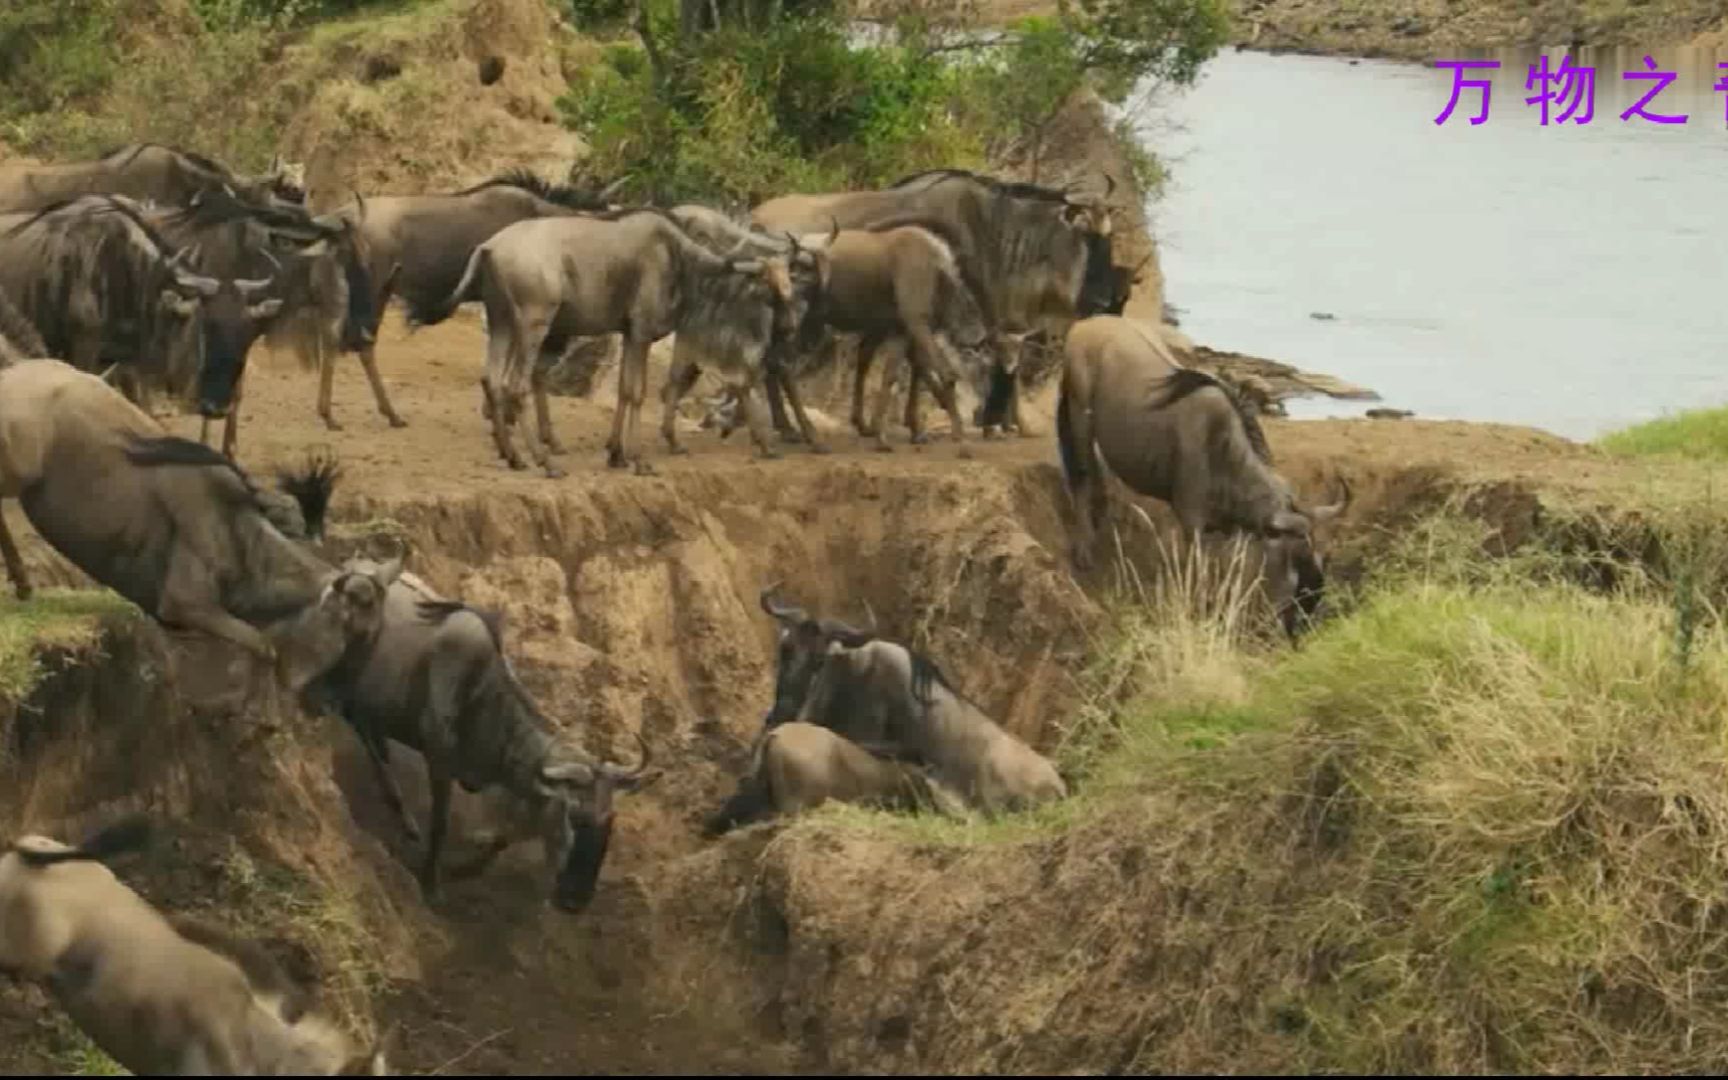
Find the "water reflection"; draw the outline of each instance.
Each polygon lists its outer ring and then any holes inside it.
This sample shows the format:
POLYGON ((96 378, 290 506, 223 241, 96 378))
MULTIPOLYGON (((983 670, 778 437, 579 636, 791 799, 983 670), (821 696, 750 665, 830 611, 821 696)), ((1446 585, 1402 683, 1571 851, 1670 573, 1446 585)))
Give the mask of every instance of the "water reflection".
MULTIPOLYGON (((1565 49, 1464 52, 1444 59, 1495 59, 1491 105, 1487 122, 1472 127, 1478 100, 1467 90, 1445 125, 1435 124, 1451 93, 1451 72, 1421 65, 1230 52, 1216 58, 1198 84, 1143 124, 1143 138, 1174 161, 1176 179, 1166 201, 1153 207, 1172 301, 1184 311, 1184 329, 1207 344, 1284 359, 1375 387, 1390 404, 1428 416, 1530 423, 1576 438, 1676 409, 1728 402, 1723 238, 1728 237, 1728 133, 1717 65, 1728 57, 1706 49, 1581 49, 1574 61, 1598 68, 1593 121, 1542 126, 1524 79, 1544 50, 1556 68, 1565 49), (1657 124, 1618 116, 1649 88, 1620 77, 1642 69, 1646 53, 1678 78, 1647 109, 1690 116, 1686 124, 1657 124)), ((1326 401, 1293 403, 1292 415, 1351 415, 1361 407, 1326 401)))

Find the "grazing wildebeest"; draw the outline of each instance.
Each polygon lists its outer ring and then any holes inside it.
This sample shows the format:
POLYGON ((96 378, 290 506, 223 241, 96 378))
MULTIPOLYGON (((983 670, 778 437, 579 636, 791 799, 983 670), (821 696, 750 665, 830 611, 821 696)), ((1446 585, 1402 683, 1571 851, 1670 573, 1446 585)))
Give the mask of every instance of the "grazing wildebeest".
POLYGON ((145 219, 178 248, 194 252, 194 269, 218 280, 271 279, 275 311, 245 335, 232 335, 215 342, 207 336, 198 403, 206 436, 211 419, 224 419, 223 453, 233 455, 236 449, 239 410, 248 353, 258 334, 281 326, 277 341, 295 344, 315 358, 323 344, 335 347, 373 323, 372 289, 358 231, 340 217, 314 218, 299 210, 274 210, 251 206, 223 193, 197 196, 189 206, 148 210, 145 219))
POLYGON ((803 234, 821 231, 834 223, 841 229, 884 227, 903 222, 939 222, 990 332, 997 365, 983 420, 986 433, 1009 422, 1023 432, 1010 344, 1004 336, 1011 330, 1056 329, 1107 301, 1112 221, 1105 201, 1116 186, 1108 174, 1103 198, 1077 198, 1070 193, 1032 184, 1007 182, 961 170, 941 169, 909 176, 886 190, 820 194, 790 194, 765 201, 751 212, 751 222, 764 230, 803 234))
POLYGON ((103 862, 140 848, 147 835, 147 821, 132 817, 105 828, 75 847, 38 834, 19 837, 0 857, 0 970, 42 986, 102 1051, 136 1075, 387 1075, 382 1049, 359 1054, 346 1035, 326 1020, 290 1009, 278 986, 260 985, 226 947, 212 947, 211 935, 170 919, 115 876, 103 862))
POLYGON ((282 308, 270 273, 256 278, 215 277, 193 272, 194 251, 176 246, 145 219, 143 206, 123 196, 87 196, 16 218, 0 219, 0 282, 37 329, 50 354, 93 373, 112 366, 117 381, 132 399, 147 407, 149 390, 159 386, 178 398, 193 390, 205 413, 226 411, 243 350, 282 308))
POLYGON ((955 815, 964 807, 958 797, 916 765, 875 754, 826 727, 791 720, 763 732, 753 752, 750 770, 734 796, 705 822, 705 832, 712 836, 773 814, 789 816, 831 800, 912 811, 931 809, 955 815))
POLYGON ((985 812, 1021 808, 1068 795, 1066 785, 1051 762, 998 725, 951 685, 928 656, 837 621, 809 617, 801 608, 775 601, 773 585, 761 593, 761 607, 781 624, 774 703, 764 725, 772 729, 793 719, 830 728, 853 742, 931 767, 934 777, 985 812))
MULTIPOLYGON (((359 633, 348 617, 371 610, 352 573, 330 567, 279 528, 281 516, 231 460, 196 442, 174 438, 100 379, 55 360, 30 360, 0 369, 0 498, 19 498, 29 521, 48 544, 99 583, 108 586, 165 625, 203 631, 275 663, 282 681, 295 688, 332 661, 333 620, 359 633)), ((28 589, 15 547, 0 518, 0 546, 15 587, 28 589)), ((319 533, 328 487, 301 506, 305 532, 319 533)), ((316 469, 303 479, 310 488, 334 482, 334 472, 316 469)))
POLYGON ((518 828, 500 831, 498 849, 537 830, 552 880, 551 903, 565 911, 578 912, 590 903, 611 837, 614 794, 636 790, 652 780, 648 747, 642 742, 642 760, 633 770, 595 759, 556 735, 502 652, 502 618, 441 597, 410 573, 394 580, 384 599, 382 626, 374 638, 307 685, 305 700, 310 708, 339 714, 355 729, 372 762, 382 793, 411 840, 420 835, 388 770, 389 740, 421 753, 427 765, 431 798, 429 833, 419 879, 428 898, 437 896, 440 858, 448 826, 452 781, 475 793, 496 786, 514 796, 519 812, 518 828))
POLYGON ((1077 323, 1067 334, 1063 380, 1058 408, 1058 435, 1065 480, 1076 509, 1075 563, 1084 570, 1091 564, 1092 543, 1107 505, 1105 466, 1134 492, 1162 500, 1172 506, 1186 540, 1197 540, 1203 533, 1239 533, 1263 539, 1269 594, 1291 638, 1318 613, 1324 586, 1321 559, 1313 543, 1312 527, 1336 517, 1348 504, 1350 492, 1346 483, 1339 503, 1304 509, 1288 483, 1272 468, 1271 453, 1253 408, 1212 375, 1180 365, 1151 330, 1129 319, 1100 315, 1077 323))
POLYGON ((115 194, 164 205, 187 205, 197 194, 229 193, 249 202, 269 206, 297 206, 304 202, 304 192, 288 180, 287 169, 278 157, 265 175, 240 177, 224 166, 200 155, 151 143, 129 144, 87 161, 47 164, 0 164, 0 212, 32 210, 91 194, 115 194))
MULTIPOLYGON (((461 303, 478 297, 487 305, 488 353, 482 387, 498 453, 513 469, 526 467, 511 438, 529 388, 533 390, 539 438, 527 436, 532 456, 550 477, 564 475, 549 456, 563 451, 552 432, 543 375, 572 337, 624 333, 617 400, 607 464, 652 473, 638 446, 637 425, 647 381, 647 355, 651 344, 674 331, 697 355, 713 359, 736 379, 741 398, 747 399, 777 324, 795 326, 813 282, 794 278, 788 258, 732 260, 718 256, 688 236, 663 210, 638 209, 583 216, 529 219, 506 227, 477 248, 457 288, 435 308, 409 310, 412 324, 441 322, 461 303)), ((763 456, 773 455, 756 413, 749 409, 753 436, 763 456)))
MULTIPOLYGON (((370 297, 371 324, 342 345, 345 352, 357 349, 380 412, 394 428, 406 425, 391 403, 375 365, 375 339, 391 296, 400 296, 410 308, 429 309, 445 301, 460 280, 476 247, 504 227, 529 218, 569 215, 609 209, 608 197, 629 178, 623 176, 597 193, 549 183, 524 170, 516 170, 455 193, 399 196, 378 195, 340 207, 331 214, 358 225, 372 293, 370 297)), ((332 403, 335 351, 321 353, 318 412, 330 430, 339 430, 332 403)))

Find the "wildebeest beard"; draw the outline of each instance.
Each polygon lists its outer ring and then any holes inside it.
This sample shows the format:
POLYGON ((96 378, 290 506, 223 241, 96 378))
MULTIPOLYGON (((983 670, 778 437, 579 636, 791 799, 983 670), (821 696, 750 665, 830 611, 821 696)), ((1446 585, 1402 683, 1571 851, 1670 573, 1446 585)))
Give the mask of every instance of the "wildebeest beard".
POLYGON ((573 823, 573 836, 570 849, 559 870, 555 890, 555 903, 566 911, 581 912, 590 904, 596 891, 598 877, 609 847, 613 824, 612 814, 607 814, 603 822, 585 816, 573 823))

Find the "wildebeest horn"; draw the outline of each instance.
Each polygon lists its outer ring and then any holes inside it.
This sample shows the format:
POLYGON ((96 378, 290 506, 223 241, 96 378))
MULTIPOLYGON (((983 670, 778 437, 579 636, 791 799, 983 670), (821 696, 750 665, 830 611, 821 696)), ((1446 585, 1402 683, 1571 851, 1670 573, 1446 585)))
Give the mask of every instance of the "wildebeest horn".
POLYGON ((1280 510, 1273 516, 1266 528, 1266 535, 1270 537, 1288 536, 1306 534, 1309 530, 1310 519, 1307 515, 1289 510, 1280 510))
POLYGON ((551 784, 576 782, 586 784, 594 781, 594 770, 590 765, 579 762, 566 762, 558 764, 548 764, 541 769, 541 779, 551 784))
POLYGON ((831 216, 831 232, 828 241, 830 245, 837 239, 838 235, 841 230, 836 217, 831 216))
POLYGON ((263 279, 237 279, 233 282, 244 298, 249 299, 255 294, 266 290, 273 284, 274 276, 263 279))
POLYGON ((603 201, 609 198, 619 190, 630 180, 631 174, 625 173, 603 188, 598 192, 596 197, 603 201))
POLYGON ((608 762, 600 764, 600 772, 620 787, 633 787, 643 779, 652 761, 652 757, 649 745, 639 731, 633 733, 641 750, 641 759, 633 769, 627 769, 622 766, 608 762))
POLYGON ((270 251, 268 247, 257 249, 265 258, 269 260, 276 269, 281 270, 281 263, 270 251))
POLYGON ((1106 188, 1104 198, 1108 199, 1115 189, 1116 183, 1111 175, 1107 173, 1102 173, 1106 183, 1106 188))
POLYGON ((780 620, 793 620, 802 618, 803 614, 802 610, 794 605, 784 605, 778 602, 774 597, 781 585, 781 581, 776 581, 762 590, 760 596, 760 603, 764 611, 771 616, 780 620))
POLYGON ((1342 489, 1341 498, 1332 504, 1315 508, 1308 515, 1314 522, 1324 522, 1333 519, 1345 510, 1350 502, 1352 493, 1349 485, 1340 472, 1334 476, 1338 486, 1342 489))
POLYGON ((730 268, 736 272, 744 274, 753 274, 761 271, 764 264, 762 259, 749 259, 747 260, 729 261, 730 268))
POLYGON ((363 196, 357 189, 353 189, 354 194, 357 207, 357 222, 364 222, 366 215, 366 207, 363 196))

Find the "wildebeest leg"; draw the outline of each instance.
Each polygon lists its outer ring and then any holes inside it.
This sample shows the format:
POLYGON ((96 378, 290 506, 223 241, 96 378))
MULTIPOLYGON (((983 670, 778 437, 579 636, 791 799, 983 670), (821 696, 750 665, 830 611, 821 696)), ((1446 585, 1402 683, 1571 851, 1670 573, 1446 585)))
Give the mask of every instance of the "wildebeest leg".
POLYGON ((546 365, 536 364, 531 381, 537 422, 540 438, 549 453, 555 455, 565 454, 565 449, 554 433, 551 421, 549 403, 545 383, 547 371, 546 365))
MULTIPOLYGON (((542 346, 551 331, 552 314, 548 314, 544 319, 523 320, 516 337, 515 366, 511 371, 504 388, 505 411, 510 430, 514 431, 523 410, 523 398, 534 393, 537 413, 539 408, 538 386, 543 380, 540 361, 542 346)), ((535 431, 523 435, 535 462, 549 478, 562 478, 565 472, 550 460, 550 448, 542 437, 549 429, 549 415, 543 428, 537 415, 535 431)), ((499 394, 494 387, 494 404, 499 394)))
POLYGON ((388 769, 390 751, 386 739, 368 726, 357 725, 350 720, 350 725, 356 731, 371 763, 386 804, 397 816, 409 841, 418 844, 421 838, 418 827, 407 809, 402 793, 388 769))
MULTIPOLYGON (((392 428, 406 427, 406 421, 398 414, 390 400, 378 370, 375 358, 375 345, 367 344, 359 350, 359 358, 372 390, 380 413, 385 416, 392 428)), ((332 353, 329 363, 333 366, 336 359, 332 353)))
POLYGON ((237 448, 237 429, 246 371, 242 370, 241 374, 235 385, 230 407, 224 422, 223 453, 232 458, 237 448))
POLYGON ((171 557, 163 583, 156 617, 162 622, 203 632, 238 645, 266 662, 274 660, 275 650, 264 634, 220 607, 216 600, 219 590, 202 559, 181 547, 171 557))
POLYGON ((757 380, 748 378, 738 385, 737 393, 740 406, 744 409, 747 423, 759 457, 765 460, 777 459, 782 456, 774 447, 769 437, 769 426, 762 403, 757 400, 757 380))
POLYGON ((512 434, 514 419, 510 389, 518 353, 518 337, 509 319, 499 318, 490 321, 488 328, 488 350, 483 379, 484 408, 491 421, 495 445, 502 459, 513 469, 525 469, 526 465, 514 444, 512 434))
POLYGON ((1095 430, 1089 404, 1091 390, 1078 366, 1071 359, 1058 405, 1058 433, 1075 516, 1075 535, 1072 555, 1076 568, 1083 572, 1091 568, 1095 534, 1107 508, 1105 479, 1102 474, 1104 463, 1094 446, 1095 430))
MULTIPOLYGON (((950 439, 958 443, 964 440, 963 423, 958 412, 955 386, 952 379, 939 377, 936 362, 939 347, 928 327, 916 325, 908 328, 909 339, 908 358, 912 365, 914 387, 920 377, 930 378, 934 395, 949 415, 951 423, 950 439)), ((913 438, 916 443, 924 441, 921 434, 913 438)))
POLYGON ((802 439, 808 446, 812 453, 824 454, 829 452, 829 448, 819 440, 812 424, 806 414, 797 390, 795 380, 782 368, 779 373, 770 375, 769 387, 783 386, 785 394, 791 405, 802 435, 802 439))
POLYGON ((790 362, 790 347, 784 344, 775 346, 765 365, 766 373, 764 388, 773 428, 784 441, 795 442, 807 439, 808 433, 794 429, 786 413, 784 395, 791 393, 790 362))
POLYGON ((651 342, 627 336, 620 361, 620 380, 619 399, 614 418, 613 434, 608 444, 608 465, 615 468, 631 467, 639 475, 651 475, 655 470, 641 458, 637 440, 637 421, 645 392, 647 356, 651 342))
POLYGON ((7 573, 14 587, 15 593, 19 600, 26 601, 31 598, 33 590, 29 582, 17 547, 2 514, 0 514, 0 556, 3 556, 7 573))
POLYGON ((319 380, 317 412, 326 425, 327 429, 333 431, 342 431, 342 425, 333 417, 333 380, 337 351, 326 347, 326 343, 319 339, 313 346, 318 352, 319 380))
POLYGON ((431 802, 428 840, 420 875, 420 880, 424 896, 428 900, 436 899, 438 889, 439 860, 447 832, 452 780, 451 769, 442 754, 432 754, 427 759, 431 802))
MULTIPOLYGON (((874 334, 860 338, 857 349, 853 394, 852 422, 858 434, 865 437, 875 436, 882 438, 879 427, 870 426, 865 420, 864 407, 866 381, 876 353, 886 339, 886 335, 874 334)), ((825 347, 832 348, 832 339, 825 347)))
POLYGON ((676 430, 676 420, 677 406, 690 391, 701 374, 701 369, 690 355, 688 350, 675 341, 673 358, 662 393, 663 412, 661 426, 661 433, 671 455, 684 455, 690 451, 679 442, 676 430))
POLYGON ((897 351, 885 360, 878 387, 875 405, 872 414, 872 426, 876 440, 876 449, 880 452, 893 452, 886 434, 886 414, 894 393, 898 389, 901 371, 907 359, 897 351))

